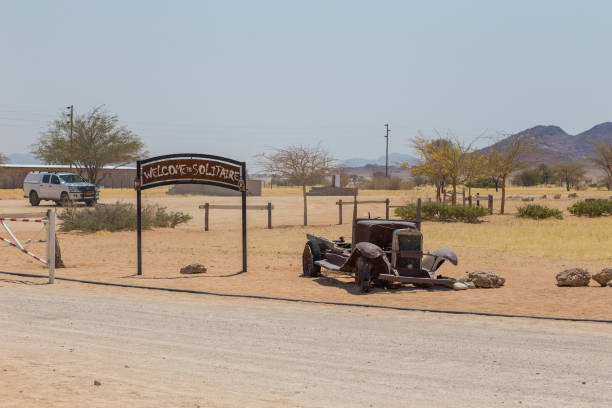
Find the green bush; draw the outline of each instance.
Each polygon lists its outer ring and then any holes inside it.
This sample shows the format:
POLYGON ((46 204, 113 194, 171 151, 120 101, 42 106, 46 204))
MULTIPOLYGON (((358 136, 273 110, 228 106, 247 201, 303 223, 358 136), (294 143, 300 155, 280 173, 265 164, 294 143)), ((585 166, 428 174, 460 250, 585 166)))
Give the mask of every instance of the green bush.
POLYGON ((586 200, 577 202, 568 208, 568 211, 572 214, 578 216, 583 216, 595 217, 607 215, 612 215, 612 200, 599 199, 595 200, 586 201, 586 200))
POLYGON ((521 218, 542 219, 551 218, 562 219, 563 217, 561 210, 535 204, 530 204, 525 206, 518 208, 518 212, 517 217, 521 218))
MULTIPOLYGON (((479 218, 488 215, 488 209, 484 207, 474 207, 454 205, 449 205, 441 203, 424 203, 421 208, 421 216, 423 220, 444 221, 478 222, 479 218)), ((394 210, 397 217, 408 220, 415 220, 417 215, 417 209, 416 204, 408 204, 405 206, 399 207, 394 210)))
MULTIPOLYGON (((104 230, 109 231, 114 231, 135 230, 137 227, 137 217, 135 205, 117 202, 116 204, 108 205, 99 204, 92 208, 67 207, 64 211, 58 214, 58 218, 62 221, 61 228, 62 231, 68 231, 77 230, 91 232, 104 230)), ((180 212, 167 212, 165 207, 160 207, 156 205, 145 205, 142 209, 141 215, 142 229, 149 229, 153 227, 166 228, 168 227, 173 228, 178 224, 185 223, 192 219, 191 215, 180 212)))

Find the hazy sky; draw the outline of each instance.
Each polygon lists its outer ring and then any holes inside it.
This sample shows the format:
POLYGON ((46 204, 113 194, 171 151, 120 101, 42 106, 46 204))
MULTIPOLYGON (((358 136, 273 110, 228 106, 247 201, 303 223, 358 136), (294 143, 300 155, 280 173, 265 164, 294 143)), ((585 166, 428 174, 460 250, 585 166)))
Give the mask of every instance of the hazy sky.
POLYGON ((253 155, 275 146, 291 144, 322 145, 338 158, 362 157, 373 158, 384 154, 384 123, 391 123, 391 151, 409 153, 408 139, 420 131, 429 136, 449 131, 462 138, 513 132, 539 124, 557 124, 573 135, 612 118, 611 1, 263 1, 14 1, 0 0, 0 150, 4 153, 27 152, 45 125, 70 103, 79 114, 102 103, 143 139, 150 153, 196 152, 217 154, 252 162, 253 155))

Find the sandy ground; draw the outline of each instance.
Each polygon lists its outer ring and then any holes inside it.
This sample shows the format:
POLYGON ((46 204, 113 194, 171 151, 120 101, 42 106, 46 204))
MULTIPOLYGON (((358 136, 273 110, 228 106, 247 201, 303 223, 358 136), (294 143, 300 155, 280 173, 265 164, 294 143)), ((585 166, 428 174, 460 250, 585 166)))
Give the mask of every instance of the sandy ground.
MULTIPOLYGON (((337 197, 313 197, 309 199, 309 227, 302 227, 301 197, 282 191, 248 199, 253 204, 274 203, 273 230, 266 229, 266 212, 250 211, 248 215, 248 272, 241 274, 240 233, 239 210, 211 210, 211 231, 203 232, 203 211, 197 207, 205 202, 239 204, 239 198, 191 196, 168 196, 149 191, 145 201, 190 213, 195 217, 189 224, 170 229, 143 232, 144 276, 136 276, 136 233, 130 232, 85 234, 77 232, 59 233, 63 257, 68 267, 57 272, 58 276, 144 285, 184 288, 235 294, 248 294, 358 303, 371 303, 407 307, 604 319, 612 319, 612 289, 600 287, 595 283, 583 288, 560 288, 555 285, 555 274, 568 267, 582 266, 594 273, 605 267, 612 267, 612 218, 588 219, 567 216, 563 221, 535 221, 519 220, 512 216, 490 216, 481 224, 437 223, 426 222, 423 226, 426 251, 447 246, 457 251, 460 266, 445 265, 439 272, 445 275, 458 277, 471 270, 489 270, 504 275, 508 282, 503 288, 491 290, 450 291, 445 289, 425 290, 406 285, 393 290, 376 289, 370 294, 357 294, 350 277, 329 273, 317 279, 301 277, 301 255, 307 231, 331 238, 350 235, 350 225, 337 225, 337 197), (186 276, 178 274, 181 266, 198 261, 210 268, 206 275, 186 276)), ((44 267, 10 247, 0 244, 0 270, 19 272, 45 273, 44 267)), ((40 212, 52 207, 31 208, 24 199, 0 199, 0 214, 40 212)), ((392 204, 401 204, 419 195, 426 196, 426 191, 370 193, 367 199, 383 199, 390 196, 392 204)), ((120 192, 104 191, 103 202, 130 201, 134 191, 125 190, 120 192)), ((384 205, 361 205, 359 216, 384 216, 384 205)), ((20 239, 32 236, 39 225, 11 224, 20 239)), ((564 200, 544 200, 540 202, 565 209, 572 201, 564 200)), ((536 189, 509 193, 529 195, 548 193, 550 197, 554 191, 536 189)), ((578 192, 582 196, 608 197, 609 192, 578 192)), ((35 253, 44 254, 44 243, 37 242, 31 247, 35 253)), ((525 203, 510 201, 509 210, 525 203)), ((351 211, 347 207, 344 218, 349 221, 351 211)))
POLYGON ((611 325, 460 316, 225 298, 89 286, 61 281, 51 287, 36 279, 2 277, 0 285, 0 407, 234 407, 238 406, 261 407, 480 407, 503 406, 554 407, 607 407, 612 397, 611 358, 612 334, 611 325))

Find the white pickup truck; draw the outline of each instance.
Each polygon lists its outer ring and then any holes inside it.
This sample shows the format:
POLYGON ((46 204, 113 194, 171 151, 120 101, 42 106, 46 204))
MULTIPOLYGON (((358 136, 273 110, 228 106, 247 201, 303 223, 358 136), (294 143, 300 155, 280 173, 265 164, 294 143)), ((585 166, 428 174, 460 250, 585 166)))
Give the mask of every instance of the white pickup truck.
POLYGON ((99 197, 99 189, 93 184, 89 183, 80 176, 76 174, 64 172, 36 171, 32 171, 26 176, 23 187, 24 197, 29 198, 29 201, 32 206, 38 206, 41 200, 49 200, 54 201, 59 205, 66 205, 75 202, 83 202, 88 206, 94 206, 99 197))

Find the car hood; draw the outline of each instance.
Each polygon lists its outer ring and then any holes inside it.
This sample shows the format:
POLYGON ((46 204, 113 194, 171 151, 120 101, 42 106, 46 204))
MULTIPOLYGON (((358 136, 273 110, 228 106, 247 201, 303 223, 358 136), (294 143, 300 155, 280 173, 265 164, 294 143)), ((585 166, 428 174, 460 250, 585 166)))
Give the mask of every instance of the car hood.
POLYGON ((77 183, 62 183, 66 186, 71 187, 95 187, 95 185, 90 183, 84 182, 81 182, 77 183))

